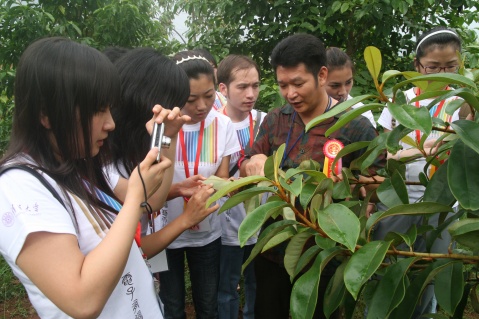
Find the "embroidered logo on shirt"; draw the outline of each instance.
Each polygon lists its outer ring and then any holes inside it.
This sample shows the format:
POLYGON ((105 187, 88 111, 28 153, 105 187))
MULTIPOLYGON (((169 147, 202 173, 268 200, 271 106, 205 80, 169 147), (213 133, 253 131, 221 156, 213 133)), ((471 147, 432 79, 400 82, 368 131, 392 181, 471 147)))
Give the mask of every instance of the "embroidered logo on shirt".
POLYGON ((5 212, 2 216, 2 222, 5 227, 10 227, 14 225, 15 221, 15 215, 11 212, 5 212))

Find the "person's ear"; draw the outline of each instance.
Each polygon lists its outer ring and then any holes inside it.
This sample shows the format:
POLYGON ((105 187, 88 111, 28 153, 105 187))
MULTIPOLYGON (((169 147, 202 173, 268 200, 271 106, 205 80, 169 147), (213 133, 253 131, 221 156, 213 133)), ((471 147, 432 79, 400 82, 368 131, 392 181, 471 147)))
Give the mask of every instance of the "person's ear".
POLYGON ((47 129, 51 129, 51 127, 48 116, 46 116, 42 114, 40 116, 40 121, 42 125, 43 126, 47 129))
POLYGON ((416 57, 415 57, 413 61, 414 66, 417 72, 420 72, 420 67, 419 62, 416 57))
POLYGON ((228 97, 228 90, 227 85, 223 83, 219 83, 219 90, 222 95, 226 97, 228 97))
POLYGON ((327 67, 323 66, 322 66, 319 71, 318 74, 318 82, 320 86, 325 86, 327 82, 328 72, 328 71, 327 67))

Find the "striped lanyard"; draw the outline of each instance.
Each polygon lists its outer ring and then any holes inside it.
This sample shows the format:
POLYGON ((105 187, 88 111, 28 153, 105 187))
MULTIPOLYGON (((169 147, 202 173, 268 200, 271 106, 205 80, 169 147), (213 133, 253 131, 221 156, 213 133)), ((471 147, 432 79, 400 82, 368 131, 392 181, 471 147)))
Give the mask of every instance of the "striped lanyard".
MULTIPOLYGON (((433 117, 436 118, 440 113, 445 103, 445 100, 442 100, 437 107, 435 113, 434 111, 433 117)), ((419 145, 421 138, 421 133, 420 129, 415 131, 416 135, 416 140, 418 145, 419 145)), ((421 88, 416 88, 415 92, 416 96, 419 96, 421 94, 420 89, 421 88)), ((416 100, 415 105, 418 109, 420 106, 420 102, 416 100)), ((449 87, 446 87, 446 91, 448 88, 449 87)))
MULTIPOLYGON (((194 166, 194 175, 198 175, 198 170, 200 159, 202 149, 204 133, 205 121, 203 120, 200 125, 199 136, 195 159, 194 166)), ((186 179, 190 177, 188 157, 183 129, 180 129, 179 134, 180 141, 180 145, 182 150, 182 154, 186 179)), ((188 202, 189 198, 183 196, 185 203, 188 202)))

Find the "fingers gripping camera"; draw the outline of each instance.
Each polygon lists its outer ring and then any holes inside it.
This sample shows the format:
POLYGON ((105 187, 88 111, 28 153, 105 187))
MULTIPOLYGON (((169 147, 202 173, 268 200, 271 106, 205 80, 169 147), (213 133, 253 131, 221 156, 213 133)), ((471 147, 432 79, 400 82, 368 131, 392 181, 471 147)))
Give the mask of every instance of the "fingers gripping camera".
POLYGON ((161 152, 161 148, 169 148, 171 143, 171 138, 164 136, 164 125, 162 124, 155 123, 151 137, 151 141, 150 148, 157 147, 158 147, 158 153, 156 161, 159 162, 160 160, 161 152))

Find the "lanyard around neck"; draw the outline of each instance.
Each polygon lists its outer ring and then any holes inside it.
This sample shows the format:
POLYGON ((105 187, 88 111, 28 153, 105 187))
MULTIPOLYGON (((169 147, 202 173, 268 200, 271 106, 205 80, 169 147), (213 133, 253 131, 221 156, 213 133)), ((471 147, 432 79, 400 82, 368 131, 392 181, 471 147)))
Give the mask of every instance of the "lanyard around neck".
MULTIPOLYGON (((442 100, 437 107, 433 115, 434 118, 436 118, 440 113, 445 103, 445 100, 442 100)), ((419 145, 421 137, 420 130, 416 130, 416 140, 418 144, 419 145)), ((419 96, 421 94, 420 89, 421 88, 416 88, 415 92, 416 96, 419 96)), ((416 100, 415 105, 418 109, 420 106, 420 102, 416 100)), ((446 87, 446 91, 448 88, 449 87, 446 87)))
MULTIPOLYGON (((194 166, 194 175, 198 175, 198 169, 200 158, 202 148, 204 131, 205 121, 203 120, 200 125, 199 136, 195 159, 194 166)), ((189 178, 190 176, 188 161, 188 156, 185 142, 183 129, 180 129, 179 133, 181 149, 182 149, 182 154, 186 178, 189 178)))
MULTIPOLYGON (((280 166, 282 168, 287 157, 292 150, 303 136, 305 134, 304 127, 300 135, 293 144, 289 150, 288 151, 288 147, 296 116, 297 112, 295 111, 294 111, 290 125, 287 138, 286 141, 285 147, 285 151, 282 158, 280 166)), ((330 109, 332 105, 332 98, 328 96, 328 104, 323 114, 330 110, 330 109)))

